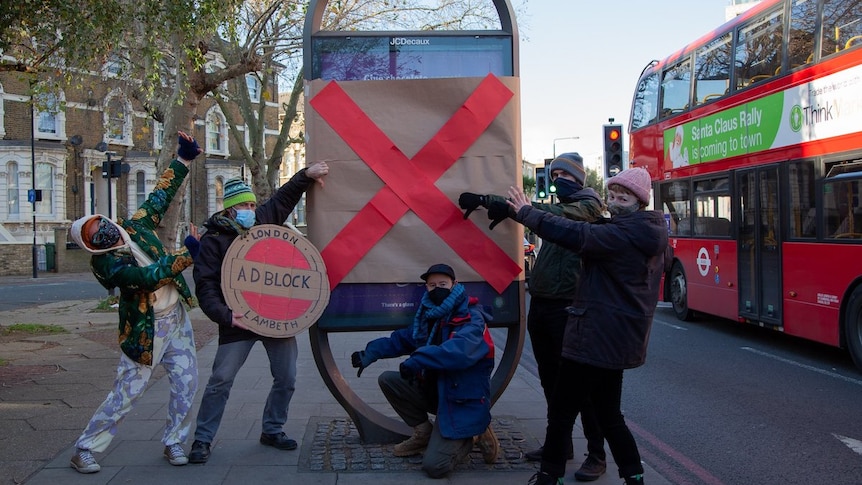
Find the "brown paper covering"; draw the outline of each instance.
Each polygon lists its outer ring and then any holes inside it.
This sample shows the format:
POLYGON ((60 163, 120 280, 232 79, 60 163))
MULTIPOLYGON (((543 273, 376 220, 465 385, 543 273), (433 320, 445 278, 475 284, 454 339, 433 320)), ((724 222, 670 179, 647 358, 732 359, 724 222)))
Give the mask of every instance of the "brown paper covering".
MULTIPOLYGON (((449 79, 374 81, 340 81, 340 86, 409 159, 413 157, 453 115, 484 78, 449 79)), ((323 187, 309 191, 307 208, 308 238, 321 251, 384 185, 382 181, 308 103, 329 81, 316 80, 306 83, 307 162, 326 160, 331 169, 323 187)), ((519 78, 501 76, 500 81, 515 94, 483 134, 435 184, 455 205, 461 192, 506 194, 508 187, 522 185, 519 78)), ((408 211, 358 263, 341 283, 373 283, 414 282, 431 264, 443 262, 453 266, 459 281, 483 281, 479 273, 465 262, 412 211, 408 211)), ((475 224, 514 260, 523 267, 522 226, 512 221, 502 222, 492 231, 488 229, 489 221, 483 208, 473 212, 468 221, 458 220, 455 224, 475 224)), ((512 280, 524 279, 522 272, 512 280)))

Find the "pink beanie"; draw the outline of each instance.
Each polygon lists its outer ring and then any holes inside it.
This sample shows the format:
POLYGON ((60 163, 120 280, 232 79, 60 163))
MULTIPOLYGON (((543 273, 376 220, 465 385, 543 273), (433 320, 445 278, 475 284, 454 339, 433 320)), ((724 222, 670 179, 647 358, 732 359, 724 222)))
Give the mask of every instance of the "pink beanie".
POLYGON ((608 188, 612 185, 619 185, 631 191, 637 198, 641 202, 645 205, 649 205, 649 200, 651 185, 650 175, 646 169, 639 167, 624 170, 611 178, 607 182, 608 188))

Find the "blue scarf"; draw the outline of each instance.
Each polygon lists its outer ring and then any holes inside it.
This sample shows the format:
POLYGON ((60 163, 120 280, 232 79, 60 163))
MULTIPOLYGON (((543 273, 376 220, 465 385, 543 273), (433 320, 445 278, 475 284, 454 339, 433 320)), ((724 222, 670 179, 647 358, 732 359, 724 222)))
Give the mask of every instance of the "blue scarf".
POLYGON ((439 326, 440 321, 449 319, 453 313, 466 313, 468 300, 464 288, 460 283, 456 283, 451 290, 450 294, 439 306, 430 301, 427 290, 423 295, 419 308, 414 316, 413 329, 413 339, 418 347, 423 341, 425 345, 430 345, 431 341, 439 326), (428 322, 434 320, 434 325, 430 333, 428 322))

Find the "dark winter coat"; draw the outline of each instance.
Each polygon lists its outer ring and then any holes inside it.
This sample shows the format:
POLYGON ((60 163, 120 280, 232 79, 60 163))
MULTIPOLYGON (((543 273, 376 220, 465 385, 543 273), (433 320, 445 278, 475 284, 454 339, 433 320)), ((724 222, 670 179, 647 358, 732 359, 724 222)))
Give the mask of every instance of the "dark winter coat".
MULTIPOLYGON (((200 240, 200 251, 194 262, 193 276, 195 281, 195 290, 199 305, 203 311, 211 320, 219 325, 219 345, 250 339, 260 339, 261 336, 251 331, 238 328, 232 325, 233 312, 226 304, 221 288, 221 265, 228 248, 239 234, 234 228, 220 224, 215 214, 204 223, 206 230, 200 240)), ((306 175, 306 169, 302 169, 276 191, 270 199, 256 208, 255 215, 256 224, 283 224, 301 199, 302 195, 315 181, 306 175)))
POLYGON ((544 239, 576 252, 582 257, 583 266, 579 290, 571 307, 563 344, 562 356, 567 359, 607 369, 628 369, 644 364, 651 326, 659 295, 659 287, 664 265, 664 254, 667 243, 667 230, 662 214, 657 211, 640 211, 627 215, 615 216, 605 223, 589 223, 573 221, 528 207, 522 207, 515 218, 544 239))
POLYGON ((452 313, 452 317, 438 324, 440 344, 436 345, 414 341, 414 323, 405 328, 394 331, 390 336, 374 340, 368 343, 365 350, 365 358, 369 364, 379 359, 410 355, 407 361, 413 361, 422 369, 436 371, 438 404, 436 421, 443 437, 449 439, 463 439, 479 435, 485 431, 491 420, 490 376, 494 366, 494 345, 486 325, 486 315, 479 305, 476 298, 471 297, 452 313))

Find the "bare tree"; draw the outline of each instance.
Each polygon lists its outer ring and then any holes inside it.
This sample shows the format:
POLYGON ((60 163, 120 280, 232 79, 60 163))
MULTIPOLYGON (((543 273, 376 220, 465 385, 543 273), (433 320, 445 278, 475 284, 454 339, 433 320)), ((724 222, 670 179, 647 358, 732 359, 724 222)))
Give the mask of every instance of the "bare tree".
MULTIPOLYGON (((301 134, 291 137, 292 122, 297 121, 304 83, 302 72, 302 38, 307 2, 294 0, 249 2, 243 6, 240 24, 234 37, 228 38, 223 53, 227 59, 233 60, 246 53, 256 52, 261 60, 261 70, 255 73, 264 93, 270 92, 273 81, 290 89, 290 97, 282 106, 285 116, 278 137, 268 153, 265 141, 262 105, 252 103, 242 78, 236 77, 227 90, 217 92, 219 103, 226 116, 232 137, 241 148, 243 158, 251 173, 255 192, 260 200, 266 200, 277 186, 279 169, 285 148, 294 143, 305 143, 301 134), (239 110, 242 120, 228 116, 228 103, 235 103, 239 110), (240 130, 241 122, 249 129, 250 151, 245 146, 244 133, 240 130)), ((323 24, 326 30, 475 30, 499 28, 499 19, 490 0, 341 0, 329 2, 323 24)))

